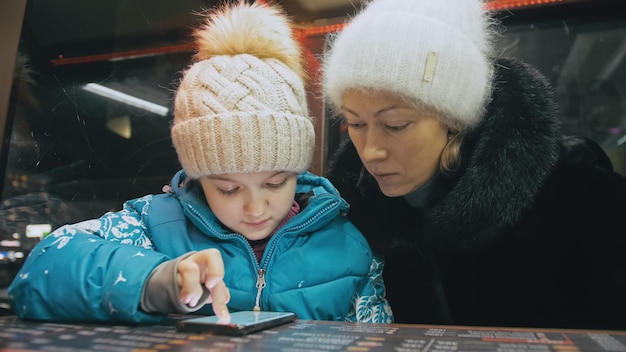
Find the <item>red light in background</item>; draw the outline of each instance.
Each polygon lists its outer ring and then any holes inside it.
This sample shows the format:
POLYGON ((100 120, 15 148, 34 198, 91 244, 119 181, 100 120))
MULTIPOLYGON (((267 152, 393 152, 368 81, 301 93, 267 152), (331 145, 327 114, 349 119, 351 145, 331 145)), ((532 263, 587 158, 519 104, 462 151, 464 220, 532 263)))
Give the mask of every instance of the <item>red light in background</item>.
POLYGON ((504 9, 526 7, 554 3, 563 2, 563 0, 492 0, 486 2, 485 7, 490 10, 497 10, 504 9))
POLYGON ((319 26, 315 26, 306 28, 296 29, 297 35, 298 36, 306 37, 316 35, 322 35, 330 33, 339 31, 345 27, 348 23, 342 23, 340 24, 327 25, 319 26))
MULTIPOLYGON (((51 63, 56 66, 100 61, 126 59, 136 57, 150 56, 155 55, 172 52, 192 51, 196 48, 190 45, 186 44, 184 45, 177 45, 158 48, 151 48, 147 49, 87 56, 67 58, 61 54, 55 59, 51 60, 51 63)), ((528 7, 563 2, 566 0, 489 0, 485 2, 485 7, 489 10, 502 10, 507 9, 528 7)), ((328 34, 342 30, 348 23, 341 23, 337 24, 295 28, 294 32, 297 40, 303 45, 307 37, 311 36, 328 34)), ((268 0, 255 0, 261 4, 268 4, 268 0)))
MULTIPOLYGON (((489 10, 501 10, 505 9, 529 7, 533 6, 557 3, 565 1, 566 0, 490 0, 485 2, 485 7, 489 10)), ((307 28, 296 29, 298 36, 306 37, 316 35, 322 35, 342 30, 348 23, 341 23, 339 24, 307 27, 307 28)))

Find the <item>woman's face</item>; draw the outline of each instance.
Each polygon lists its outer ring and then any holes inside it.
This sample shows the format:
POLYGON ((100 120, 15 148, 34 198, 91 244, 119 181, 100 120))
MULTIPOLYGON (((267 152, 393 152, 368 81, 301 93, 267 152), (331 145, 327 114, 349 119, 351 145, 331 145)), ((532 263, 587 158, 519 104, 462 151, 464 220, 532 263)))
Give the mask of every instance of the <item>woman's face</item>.
POLYGON ((249 240, 260 240, 270 235, 288 214, 293 205, 297 180, 297 174, 290 172, 271 172, 247 173, 245 174, 227 174, 204 177, 200 179, 203 190, 209 206, 219 220, 227 227, 233 231, 241 234, 249 240))
POLYGON ((431 178, 439 167, 441 153, 447 142, 448 129, 441 125, 436 112, 416 108, 404 101, 401 97, 384 93, 349 90, 344 93, 342 109, 349 135, 366 169, 377 181, 382 193, 390 197, 403 196, 419 188, 431 178))

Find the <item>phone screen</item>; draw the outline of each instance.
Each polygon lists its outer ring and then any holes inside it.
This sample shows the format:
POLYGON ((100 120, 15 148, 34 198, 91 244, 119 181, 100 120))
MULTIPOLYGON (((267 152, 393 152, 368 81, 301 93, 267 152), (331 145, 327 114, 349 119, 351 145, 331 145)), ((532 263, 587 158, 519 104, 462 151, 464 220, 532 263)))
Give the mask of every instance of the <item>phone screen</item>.
POLYGON ((177 330, 184 332, 197 332, 202 333, 207 332, 211 332, 218 334, 235 336, 242 335, 266 329, 293 321, 297 319, 297 314, 290 312, 274 312, 262 311, 258 312, 250 311, 239 311, 230 314, 231 318, 230 321, 221 321, 215 316, 206 316, 195 318, 181 320, 176 323, 177 330))

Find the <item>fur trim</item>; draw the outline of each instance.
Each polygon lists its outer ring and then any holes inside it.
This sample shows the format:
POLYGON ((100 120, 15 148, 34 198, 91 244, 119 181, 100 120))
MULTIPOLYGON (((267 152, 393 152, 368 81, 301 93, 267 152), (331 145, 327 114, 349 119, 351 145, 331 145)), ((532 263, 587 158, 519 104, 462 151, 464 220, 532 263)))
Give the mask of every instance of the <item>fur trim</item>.
POLYGON ((445 198, 432 212, 432 220, 447 230, 448 236, 457 237, 458 241, 481 242, 517 222, 523 211, 529 208, 556 165, 560 151, 560 125, 558 111, 549 82, 535 69, 519 61, 500 59, 497 64, 494 93, 483 123, 467 134, 462 148, 463 170, 455 186, 445 198))
POLYGON ((280 61, 301 77, 305 78, 300 48, 297 42, 292 38, 292 24, 287 18, 282 10, 277 7, 257 4, 248 4, 240 0, 238 6, 222 6, 207 14, 204 25, 194 32, 194 36, 198 50, 193 59, 199 61, 209 59, 216 56, 247 54, 263 59, 275 59, 280 61))

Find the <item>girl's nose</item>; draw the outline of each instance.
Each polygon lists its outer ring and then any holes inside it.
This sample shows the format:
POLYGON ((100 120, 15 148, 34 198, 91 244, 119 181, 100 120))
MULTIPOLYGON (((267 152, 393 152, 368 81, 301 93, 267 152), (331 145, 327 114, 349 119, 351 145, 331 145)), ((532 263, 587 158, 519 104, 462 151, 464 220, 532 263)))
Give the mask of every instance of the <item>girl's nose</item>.
POLYGON ((267 200, 263 195, 259 194, 250 194, 247 199, 244 205, 244 213, 250 216, 257 217, 263 215, 267 206, 267 200))

